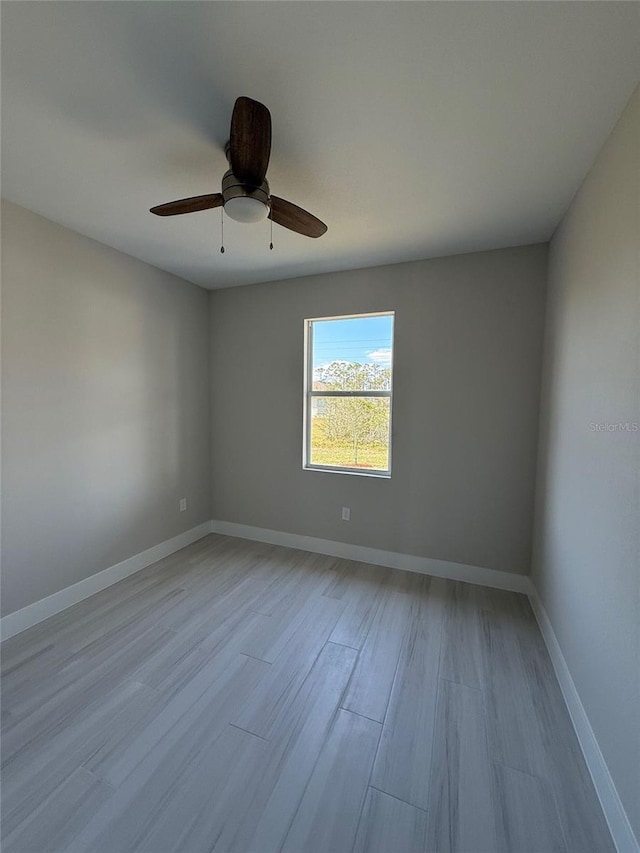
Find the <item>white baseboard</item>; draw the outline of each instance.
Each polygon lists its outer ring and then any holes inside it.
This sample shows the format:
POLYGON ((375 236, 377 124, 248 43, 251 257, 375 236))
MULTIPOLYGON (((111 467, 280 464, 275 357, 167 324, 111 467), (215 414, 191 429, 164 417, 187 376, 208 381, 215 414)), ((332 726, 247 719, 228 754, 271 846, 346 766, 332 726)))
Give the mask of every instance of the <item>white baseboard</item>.
POLYGON ((574 728, 615 845, 618 853, 640 853, 640 847, 618 794, 570 672, 552 625, 534 586, 530 583, 529 598, 548 651, 574 728))
POLYGON ((34 603, 3 617, 0 621, 0 637, 4 640, 17 634, 79 602, 211 533, 211 521, 206 522, 101 571, 34 603))
POLYGON ((212 532, 291 548, 424 574, 528 594, 530 586, 528 576, 469 565, 389 551, 307 536, 256 527, 224 521, 212 520, 212 532))

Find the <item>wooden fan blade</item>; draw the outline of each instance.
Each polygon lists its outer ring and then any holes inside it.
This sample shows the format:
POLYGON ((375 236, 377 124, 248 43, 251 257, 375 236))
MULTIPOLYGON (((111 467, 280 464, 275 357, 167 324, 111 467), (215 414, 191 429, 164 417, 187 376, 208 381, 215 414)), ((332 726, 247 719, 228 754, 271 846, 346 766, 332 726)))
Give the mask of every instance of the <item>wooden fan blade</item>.
POLYGON ((247 97, 241 97, 236 100, 232 116, 229 145, 229 156, 231 168, 234 174, 240 181, 260 187, 265 177, 269 160, 271 144, 271 118, 269 110, 262 104, 247 97))
POLYGON ((219 193, 204 195, 182 199, 156 206, 150 209, 150 212, 159 216, 170 216, 200 211, 220 207, 223 203, 223 196, 219 193))
POLYGON ((278 197, 272 195, 270 199, 271 203, 271 208, 269 216, 274 222, 288 229, 306 236, 314 238, 322 236, 327 230, 327 226, 320 220, 308 212, 294 204, 278 197))

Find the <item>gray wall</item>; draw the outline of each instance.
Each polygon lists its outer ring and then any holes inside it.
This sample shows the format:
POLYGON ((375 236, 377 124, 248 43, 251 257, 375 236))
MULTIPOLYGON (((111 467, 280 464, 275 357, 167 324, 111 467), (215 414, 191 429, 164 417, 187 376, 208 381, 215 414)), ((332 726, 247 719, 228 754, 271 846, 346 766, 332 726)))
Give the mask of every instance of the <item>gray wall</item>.
POLYGON ((594 431, 592 424, 640 423, 639 396, 640 286, 639 253, 640 241, 640 91, 636 92, 552 240, 541 418, 534 565, 534 579, 613 779, 640 839, 640 451, 640 432, 594 431))
POLYGON ((210 518, 210 408, 208 292, 8 203, 2 205, 2 531, 2 613, 12 612, 210 518), (178 513, 178 499, 188 497, 188 512, 178 513))
POLYGON ((547 249, 538 245, 214 291, 212 295, 213 518, 518 573, 529 571, 547 249), (302 470, 303 322, 304 318, 395 309, 395 378, 393 425, 393 477, 389 480, 302 470), (341 522, 341 506, 351 506, 351 522, 341 522))

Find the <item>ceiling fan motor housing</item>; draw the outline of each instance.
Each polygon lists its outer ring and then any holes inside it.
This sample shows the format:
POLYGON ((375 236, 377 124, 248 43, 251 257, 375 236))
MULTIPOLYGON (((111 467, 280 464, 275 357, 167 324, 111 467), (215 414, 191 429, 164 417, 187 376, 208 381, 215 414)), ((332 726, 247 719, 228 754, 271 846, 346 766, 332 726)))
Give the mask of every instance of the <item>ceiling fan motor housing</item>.
POLYGON ((222 194, 225 211, 230 217, 239 222, 253 223, 266 219, 269 213, 269 185, 266 179, 258 186, 254 186, 241 182, 231 170, 227 170, 222 180, 222 194))

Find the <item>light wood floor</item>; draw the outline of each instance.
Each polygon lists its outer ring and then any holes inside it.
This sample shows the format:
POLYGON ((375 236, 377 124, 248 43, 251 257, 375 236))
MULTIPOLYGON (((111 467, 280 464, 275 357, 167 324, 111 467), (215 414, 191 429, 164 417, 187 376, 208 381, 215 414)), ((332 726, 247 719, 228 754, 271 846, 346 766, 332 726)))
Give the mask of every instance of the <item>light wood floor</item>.
POLYGON ((268 851, 346 853, 529 851, 613 851, 613 847, 534 618, 524 596, 219 536, 210 536, 6 642, 3 647, 2 828, 4 853, 81 853, 268 851))

